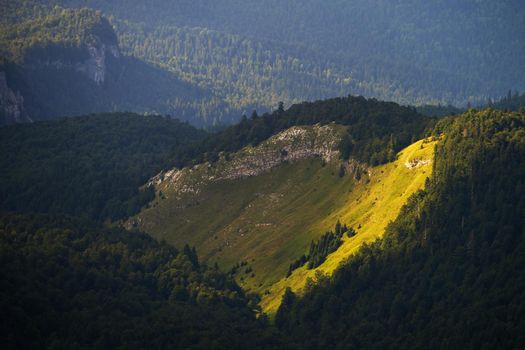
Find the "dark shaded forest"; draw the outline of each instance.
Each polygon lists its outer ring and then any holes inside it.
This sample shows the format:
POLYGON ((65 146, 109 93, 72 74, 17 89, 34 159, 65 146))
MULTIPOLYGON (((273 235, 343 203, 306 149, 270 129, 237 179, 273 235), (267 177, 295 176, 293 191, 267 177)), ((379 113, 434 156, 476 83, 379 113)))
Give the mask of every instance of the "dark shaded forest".
POLYGON ((0 214, 0 307, 2 314, 0 331, 4 349, 40 348, 77 349, 83 348, 110 349, 120 348, 133 349, 247 349, 280 349, 288 347, 279 334, 268 325, 264 318, 256 319, 253 309, 257 307, 230 277, 213 268, 200 264, 191 253, 178 251, 172 247, 155 241, 147 235, 116 228, 106 228, 88 221, 55 216, 0 214))
POLYGON ((100 220, 115 220, 129 216, 136 212, 154 197, 153 191, 139 189, 147 180, 169 165, 170 156, 180 145, 204 139, 205 133, 177 120, 155 116, 142 116, 126 113, 116 113, 64 119, 56 121, 21 125, 13 125, 0 128, 0 211, 59 213, 80 216, 100 220))
POLYGON ((325 261, 327 256, 337 250, 342 243, 342 236, 346 233, 347 237, 353 237, 358 233, 352 228, 348 228, 346 224, 343 225, 338 221, 335 226, 334 231, 329 231, 324 234, 316 241, 312 240, 310 246, 308 253, 302 255, 296 260, 290 264, 286 277, 289 277, 294 270, 303 266, 307 263, 307 268, 312 269, 318 267, 325 261))

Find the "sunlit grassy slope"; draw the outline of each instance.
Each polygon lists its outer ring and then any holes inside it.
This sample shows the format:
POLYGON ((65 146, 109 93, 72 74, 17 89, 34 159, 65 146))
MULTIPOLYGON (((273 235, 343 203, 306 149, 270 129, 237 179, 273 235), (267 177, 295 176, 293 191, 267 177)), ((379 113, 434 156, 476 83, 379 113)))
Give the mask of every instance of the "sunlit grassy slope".
MULTIPOLYGON (((431 161, 434 142, 420 141, 401 151, 396 162, 369 169, 358 181, 351 175, 339 176, 339 161, 327 163, 318 158, 283 163, 278 167, 259 175, 236 180, 224 180, 197 185, 198 191, 177 195, 171 192, 169 186, 158 186, 157 198, 150 207, 134 218, 139 227, 155 237, 180 247, 187 243, 196 247, 200 257, 210 264, 217 262, 222 269, 228 269, 240 262, 245 262, 236 275, 236 279, 245 289, 259 292, 263 298, 262 305, 265 311, 272 312, 278 307, 284 289, 290 285, 295 291, 303 287, 307 277, 314 276, 316 270, 297 269, 288 279, 284 278, 291 262, 307 251, 311 242, 333 227, 338 220, 355 228, 359 233, 351 239, 345 238, 344 244, 317 269, 329 273, 364 242, 373 240, 382 234, 387 223, 393 220, 408 197, 423 185, 426 177, 430 175, 432 167, 430 162, 420 162, 416 167, 409 166, 409 161, 416 159, 431 161)), ((198 173, 203 167, 196 169, 188 182, 198 183, 198 173)))
POLYGON ((370 182, 361 183, 345 194, 344 203, 328 215, 318 218, 317 227, 329 228, 339 219, 342 223, 346 223, 357 230, 358 234, 351 238, 344 237, 344 243, 337 251, 328 256, 325 262, 316 269, 308 270, 305 266, 294 271, 290 277, 281 279, 263 294, 261 305, 264 311, 270 314, 274 313, 278 307, 283 293, 287 286, 296 292, 302 290, 308 277, 315 280, 315 274, 319 271, 330 275, 342 261, 352 255, 363 243, 373 241, 382 235, 387 224, 397 216, 402 206, 410 195, 423 187, 427 177, 431 175, 432 167, 433 151, 435 143, 428 140, 422 140, 409 146, 398 154, 398 158, 395 162, 376 167, 370 169, 370 182))
POLYGON ((218 262, 222 269, 228 269, 239 262, 246 260, 247 264, 238 275, 238 281, 246 288, 259 290, 266 288, 285 275, 291 261, 308 249, 311 240, 316 238, 327 228, 317 224, 318 219, 327 217, 339 208, 345 205, 345 198, 354 186, 354 180, 348 176, 338 177, 339 168, 332 164, 323 165, 322 160, 314 158, 293 163, 286 163, 267 173, 254 177, 237 180, 230 180, 210 184, 200 193, 190 198, 158 200, 154 207, 142 213, 139 218, 148 223, 141 227, 155 237, 181 247, 186 243, 196 246, 200 257, 210 263, 218 262), (255 275, 244 272, 249 266, 255 275))

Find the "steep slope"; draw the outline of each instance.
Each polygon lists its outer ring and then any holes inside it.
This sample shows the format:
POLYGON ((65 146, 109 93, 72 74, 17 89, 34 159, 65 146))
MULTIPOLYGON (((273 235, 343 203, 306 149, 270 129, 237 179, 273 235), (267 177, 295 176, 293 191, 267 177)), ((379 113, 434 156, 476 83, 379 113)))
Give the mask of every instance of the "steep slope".
MULTIPOLYGON (((231 155, 229 160, 223 158, 212 164, 208 163, 160 174, 150 181, 150 185, 155 185, 157 196, 155 202, 127 223, 178 246, 188 243, 197 247, 205 260, 219 262, 222 267, 228 269, 245 259, 255 268, 256 279, 251 279, 250 286, 267 281, 270 276, 274 279, 285 272, 289 258, 297 246, 289 239, 307 228, 308 217, 315 217, 317 209, 328 213, 338 199, 338 193, 353 182, 352 176, 338 177, 338 144, 346 128, 338 125, 325 126, 295 127, 274 136, 256 147, 249 146, 231 155)), ((361 167, 353 162, 349 167, 358 172, 361 167)), ((317 232, 307 232, 308 242, 317 232)), ((306 248, 306 243, 299 238, 302 248, 306 248)))
POLYGON ((288 291, 276 317, 276 323, 306 349, 333 348, 412 348, 416 349, 471 348, 523 348, 525 341, 523 333, 525 318, 525 280, 523 270, 525 263, 525 186, 525 114, 494 111, 470 111, 456 118, 444 120, 435 130, 436 134, 445 133, 436 150, 433 176, 423 190, 415 194, 387 230, 383 239, 362 249, 335 272, 332 278, 320 279, 318 285, 310 284, 305 295, 299 299, 288 291))
POLYGON ((333 253, 329 255, 324 263, 315 269, 308 269, 306 265, 292 272, 291 276, 281 279, 265 292, 261 304, 265 312, 272 314, 276 311, 281 302, 282 295, 287 287, 296 293, 300 292, 309 279, 316 280, 319 273, 330 275, 343 262, 357 252, 363 244, 372 242, 378 238, 382 237, 388 224, 397 217, 402 207, 411 195, 424 187, 426 180, 432 175, 432 164, 434 148, 436 141, 426 139, 417 142, 402 150, 397 156, 396 161, 381 166, 373 167, 368 170, 368 179, 343 194, 344 201, 328 215, 311 218, 318 221, 314 224, 319 232, 324 232, 339 221, 356 230, 358 234, 352 237, 344 237, 342 245, 333 253))
POLYGON ((298 288, 304 284, 306 277, 315 274, 314 270, 298 269, 287 279, 283 279, 291 263, 306 251, 312 240, 316 240, 339 220, 358 229, 358 235, 348 240, 318 269, 328 272, 363 243, 380 236, 389 220, 393 220, 408 196, 423 186, 425 178, 430 174, 433 142, 421 141, 402 151, 395 162, 370 168, 353 160, 340 161, 338 147, 345 134, 346 127, 334 123, 323 126, 300 126, 287 129, 255 147, 249 146, 214 163, 208 163, 161 173, 152 179, 148 185, 155 186, 157 196, 151 206, 127 222, 128 227, 136 227, 178 247, 188 243, 196 246, 205 260, 211 263, 217 262, 223 268, 230 269, 244 288, 262 293, 265 311, 275 311, 285 286, 291 284, 298 288))

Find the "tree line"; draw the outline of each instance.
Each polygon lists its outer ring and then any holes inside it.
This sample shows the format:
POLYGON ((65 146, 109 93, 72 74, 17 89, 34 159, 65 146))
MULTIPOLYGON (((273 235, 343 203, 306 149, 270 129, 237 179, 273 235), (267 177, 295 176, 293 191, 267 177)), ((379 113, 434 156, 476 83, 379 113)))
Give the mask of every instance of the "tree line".
POLYGON ((342 225, 338 220, 333 231, 329 231, 324 234, 316 241, 312 240, 310 245, 309 252, 305 254, 290 264, 286 277, 290 276, 294 270, 303 266, 307 263, 307 268, 312 269, 318 267, 325 261, 327 256, 337 250, 343 242, 342 237, 346 233, 348 238, 354 237, 357 233, 353 228, 349 227, 345 224, 342 225))

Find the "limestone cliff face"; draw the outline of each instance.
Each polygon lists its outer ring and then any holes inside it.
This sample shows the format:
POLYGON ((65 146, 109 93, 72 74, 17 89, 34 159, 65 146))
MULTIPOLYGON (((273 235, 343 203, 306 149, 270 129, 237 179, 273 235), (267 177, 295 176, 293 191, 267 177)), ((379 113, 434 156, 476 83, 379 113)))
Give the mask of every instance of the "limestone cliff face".
POLYGON ((117 45, 111 44, 101 43, 97 45, 89 45, 87 49, 89 53, 89 58, 82 62, 75 63, 75 69, 85 75, 96 83, 100 85, 105 81, 107 62, 106 62, 109 56, 116 58, 120 57, 120 53, 117 45))
POLYGON ((61 70, 68 69, 80 72, 99 85, 103 84, 105 80, 107 68, 107 61, 111 58, 117 59, 120 57, 120 53, 117 43, 111 43, 99 42, 95 44, 88 44, 83 48, 79 48, 74 50, 85 50, 87 54, 85 59, 81 59, 73 60, 65 58, 56 58, 40 57, 32 62, 26 67, 33 71, 47 67, 51 67, 57 70, 61 70))
MULTIPOLYGON (((158 190, 178 196, 199 193, 203 185, 213 182, 238 179, 258 175, 278 166, 284 162, 292 162, 317 157, 329 162, 339 161, 339 153, 338 146, 345 131, 343 126, 332 124, 323 126, 297 126, 286 130, 272 137, 255 147, 249 146, 230 156, 221 155, 220 159, 214 163, 206 163, 183 169, 174 169, 159 173, 148 182, 146 186, 154 186, 158 190)), ((356 169, 356 165, 351 162, 344 164, 348 170, 356 169)))
POLYGON ((27 114, 24 108, 24 99, 20 92, 12 89, 8 86, 5 72, 0 72, 0 125, 2 124, 26 122, 30 122, 32 121, 27 114))
MULTIPOLYGON (((21 91, 11 86, 7 80, 5 72, 0 71, 0 125, 16 123, 31 122, 31 117, 38 119, 45 119, 49 117, 50 112, 45 108, 53 110, 53 104, 49 104, 43 109, 41 95, 49 96, 44 89, 54 89, 56 85, 55 76, 59 82, 65 76, 76 79, 88 79, 99 85, 103 85, 108 75, 108 63, 113 60, 112 66, 115 66, 115 61, 119 60, 121 56, 117 43, 110 41, 104 42, 100 40, 93 43, 87 44, 81 48, 72 48, 64 49, 64 55, 42 56, 33 57, 25 62, 14 64, 18 73, 16 79, 16 86, 23 87, 21 91), (62 72, 75 72, 80 73, 74 75, 68 74, 62 75, 62 72)), ((51 116, 67 115, 68 112, 54 111, 51 116)), ((68 89, 68 83, 62 83, 61 88, 68 89)), ((55 98, 63 98, 58 93, 55 98)), ((71 95, 76 94, 73 89, 71 95)), ((45 99, 44 105, 49 102, 45 99)))

